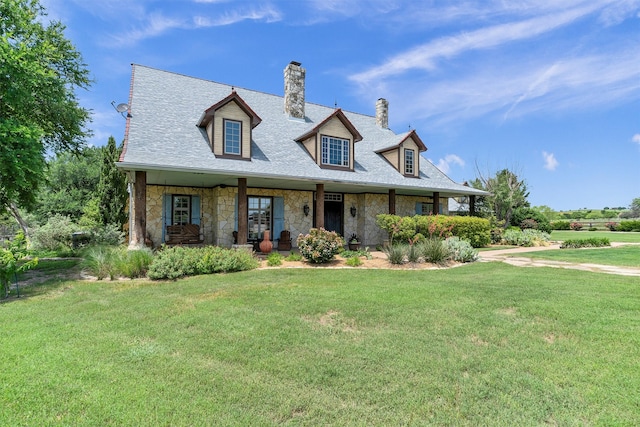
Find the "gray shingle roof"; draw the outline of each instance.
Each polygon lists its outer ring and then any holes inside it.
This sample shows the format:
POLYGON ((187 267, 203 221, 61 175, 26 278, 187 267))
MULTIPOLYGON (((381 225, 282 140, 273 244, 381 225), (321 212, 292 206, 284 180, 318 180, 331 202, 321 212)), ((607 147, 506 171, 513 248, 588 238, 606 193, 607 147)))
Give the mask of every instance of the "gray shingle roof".
POLYGON ((344 111, 345 115, 363 137, 355 146, 355 167, 353 172, 319 168, 296 138, 311 130, 335 111, 336 109, 307 102, 305 106, 306 121, 291 119, 285 114, 283 97, 235 87, 238 94, 263 121, 253 129, 252 160, 248 161, 216 157, 209 147, 205 130, 197 126, 205 110, 231 94, 232 86, 133 64, 133 73, 130 104, 131 115, 124 154, 118 166, 125 170, 152 170, 167 169, 180 172, 196 172, 200 174, 223 174, 320 182, 339 182, 352 186, 362 186, 362 193, 373 187, 395 188, 407 192, 423 192, 439 191, 445 194, 485 194, 480 191, 455 183, 426 159, 420 156, 420 179, 406 178, 389 164, 376 150, 397 144, 402 138, 391 130, 377 127, 375 117, 344 111))

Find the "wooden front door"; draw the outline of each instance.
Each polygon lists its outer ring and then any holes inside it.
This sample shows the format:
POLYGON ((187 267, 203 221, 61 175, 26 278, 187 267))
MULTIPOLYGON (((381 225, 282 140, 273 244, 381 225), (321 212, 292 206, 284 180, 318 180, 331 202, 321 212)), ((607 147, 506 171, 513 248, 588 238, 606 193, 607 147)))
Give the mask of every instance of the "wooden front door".
POLYGON ((334 201, 325 201, 324 206, 324 217, 325 229, 329 231, 334 231, 343 236, 343 203, 334 201))

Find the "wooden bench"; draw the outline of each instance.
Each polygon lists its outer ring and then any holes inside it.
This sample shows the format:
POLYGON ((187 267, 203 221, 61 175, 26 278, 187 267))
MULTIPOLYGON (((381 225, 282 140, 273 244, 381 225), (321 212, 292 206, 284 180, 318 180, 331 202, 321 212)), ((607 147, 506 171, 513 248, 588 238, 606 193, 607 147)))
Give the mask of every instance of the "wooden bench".
POLYGON ((165 243, 169 245, 199 244, 203 243, 203 239, 200 238, 200 227, 196 224, 186 224, 184 225, 173 225, 167 226, 165 243))

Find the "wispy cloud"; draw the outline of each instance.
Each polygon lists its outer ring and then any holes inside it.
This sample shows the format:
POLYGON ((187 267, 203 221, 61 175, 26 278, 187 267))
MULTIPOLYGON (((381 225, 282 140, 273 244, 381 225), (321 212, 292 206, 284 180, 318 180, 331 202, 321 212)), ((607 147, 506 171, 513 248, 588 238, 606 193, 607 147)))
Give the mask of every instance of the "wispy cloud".
POLYGON ((536 17, 528 20, 497 25, 438 39, 421 45, 399 54, 380 65, 353 75, 349 79, 360 84, 368 84, 373 81, 404 73, 414 69, 425 70, 434 70, 440 60, 450 59, 465 52, 493 48, 511 42, 533 38, 573 22, 593 12, 598 9, 599 4, 595 1, 593 5, 574 8, 560 13, 536 17))
POLYGON ((464 168, 465 163, 463 159, 458 156, 454 154, 448 154, 443 158, 439 159, 437 163, 430 160, 433 164, 434 163, 439 170, 446 174, 448 174, 451 169, 451 165, 457 165, 464 168))
POLYGON ((282 17, 281 13, 276 9, 268 6, 256 9, 237 10, 226 12, 217 17, 201 16, 196 16, 193 21, 196 27, 210 27, 230 25, 247 20, 262 21, 269 23, 280 21, 282 17))
POLYGON ((640 145, 640 133, 636 134, 634 134, 631 140, 633 140, 631 141, 640 145))
MULTIPOLYGON (((271 6, 256 7, 244 7, 220 11, 207 15, 180 16, 157 12, 140 14, 136 28, 113 35, 107 45, 118 46, 134 45, 146 39, 157 37, 176 29, 192 30, 197 29, 230 25, 245 21, 263 21, 269 23, 280 21, 283 17, 279 10, 271 6)), ((200 3, 220 3, 211 1, 200 1, 200 3)))
POLYGON ((543 150, 542 154, 544 159, 545 165, 544 163, 544 168, 548 170, 553 171, 559 166, 559 163, 555 157, 554 153, 549 153, 543 150))

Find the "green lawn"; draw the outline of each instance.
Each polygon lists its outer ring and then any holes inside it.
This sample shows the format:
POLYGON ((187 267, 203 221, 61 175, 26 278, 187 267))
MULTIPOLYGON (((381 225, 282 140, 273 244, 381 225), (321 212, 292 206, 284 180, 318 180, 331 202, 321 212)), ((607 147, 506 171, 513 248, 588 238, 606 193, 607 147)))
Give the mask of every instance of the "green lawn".
POLYGON ((640 286, 637 278, 543 268, 519 268, 500 263, 477 263, 453 269, 429 271, 278 269, 191 278, 174 282, 67 282, 43 286, 37 295, 0 304, 2 367, 0 374, 0 425, 128 425, 145 426, 168 425, 471 425, 640 425, 640 370, 638 359, 640 344, 640 286))
POLYGON ((622 232, 600 231, 577 231, 555 230, 551 233, 551 240, 562 241, 572 239, 603 238, 604 237, 608 238, 611 242, 636 243, 640 243, 640 232, 622 232))
POLYGON ((546 251, 528 252, 515 254, 512 256, 555 260, 556 261, 563 261, 577 263, 587 263, 609 265, 633 267, 640 267, 640 246, 633 245, 610 248, 595 248, 550 250, 546 251))

